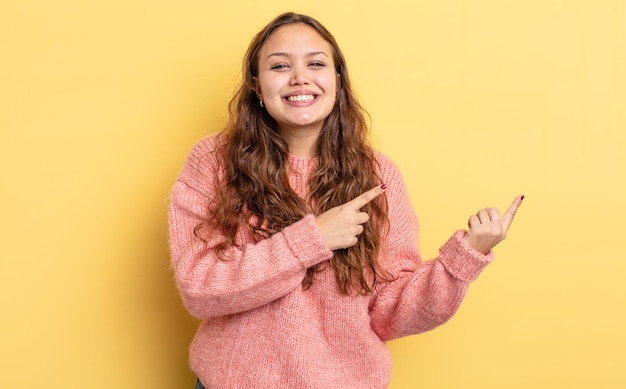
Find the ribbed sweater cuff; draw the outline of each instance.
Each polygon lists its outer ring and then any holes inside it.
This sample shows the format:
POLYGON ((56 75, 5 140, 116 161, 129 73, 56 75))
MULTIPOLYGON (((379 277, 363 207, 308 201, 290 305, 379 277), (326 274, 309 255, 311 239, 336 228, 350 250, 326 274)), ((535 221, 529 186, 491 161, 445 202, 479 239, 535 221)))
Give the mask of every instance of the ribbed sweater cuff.
POLYGON ((309 214, 295 224, 284 229, 283 233, 293 253, 301 262, 305 269, 331 258, 333 254, 324 241, 317 225, 314 215, 309 214))
POLYGON ((440 249, 440 261, 449 273, 456 278, 466 282, 471 282, 475 280, 483 270, 494 258, 492 250, 486 254, 482 254, 470 247, 464 239, 466 231, 459 229, 440 249))

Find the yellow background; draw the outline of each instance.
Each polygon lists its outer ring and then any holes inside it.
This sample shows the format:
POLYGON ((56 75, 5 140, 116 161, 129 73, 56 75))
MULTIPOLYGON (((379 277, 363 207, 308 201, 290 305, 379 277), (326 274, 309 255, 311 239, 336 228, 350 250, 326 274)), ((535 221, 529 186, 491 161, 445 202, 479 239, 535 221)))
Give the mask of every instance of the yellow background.
POLYGON ((182 307, 170 273, 166 234, 167 194, 191 146, 205 134, 217 131, 224 124, 227 103, 239 76, 240 61, 252 35, 277 14, 291 9, 316 16, 334 33, 346 55, 356 89, 373 118, 374 143, 400 165, 421 220, 423 253, 430 259, 455 228, 463 228, 469 215, 485 205, 505 208, 518 192, 527 195, 508 239, 495 250, 498 258, 472 287, 464 305, 449 323, 430 333, 390 342, 394 363, 391 388, 626 388, 626 301, 624 226, 626 215, 626 2, 621 0, 433 1, 273 1, 21 0, 0 5, 0 184, 1 245, 0 280, 0 388, 193 388, 194 378, 187 368, 187 348, 197 324, 182 307))

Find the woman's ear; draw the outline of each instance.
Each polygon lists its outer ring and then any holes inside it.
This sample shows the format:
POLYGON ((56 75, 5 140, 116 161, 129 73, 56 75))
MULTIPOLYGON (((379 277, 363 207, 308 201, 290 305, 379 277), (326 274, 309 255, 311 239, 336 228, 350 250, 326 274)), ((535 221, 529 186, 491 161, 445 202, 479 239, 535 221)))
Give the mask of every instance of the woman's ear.
POLYGON ((252 77, 253 89, 256 94, 258 99, 261 101, 262 101, 262 97, 257 77, 252 77))

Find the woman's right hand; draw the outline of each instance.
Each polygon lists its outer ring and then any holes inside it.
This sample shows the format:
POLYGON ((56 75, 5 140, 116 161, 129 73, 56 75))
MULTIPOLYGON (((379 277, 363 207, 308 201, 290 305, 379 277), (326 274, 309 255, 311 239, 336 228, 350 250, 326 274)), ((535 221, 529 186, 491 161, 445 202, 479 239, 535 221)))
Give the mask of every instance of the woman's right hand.
POLYGON ((369 220, 369 214, 360 211, 361 208, 384 192, 386 188, 385 184, 375 187, 344 204, 333 208, 317 216, 316 221, 325 242, 330 249, 334 250, 348 248, 354 246, 358 241, 358 236, 364 231, 363 224, 369 220))

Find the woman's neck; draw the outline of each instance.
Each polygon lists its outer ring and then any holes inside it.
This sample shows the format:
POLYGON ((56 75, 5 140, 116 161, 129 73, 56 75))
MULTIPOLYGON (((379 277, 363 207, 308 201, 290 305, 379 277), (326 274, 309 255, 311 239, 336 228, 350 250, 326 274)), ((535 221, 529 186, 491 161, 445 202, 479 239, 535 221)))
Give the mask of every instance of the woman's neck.
POLYGON ((283 129, 278 132, 283 138, 289 147, 290 154, 301 157, 312 157, 316 155, 316 146, 320 131, 318 130, 304 130, 300 129, 292 130, 287 130, 283 129))

